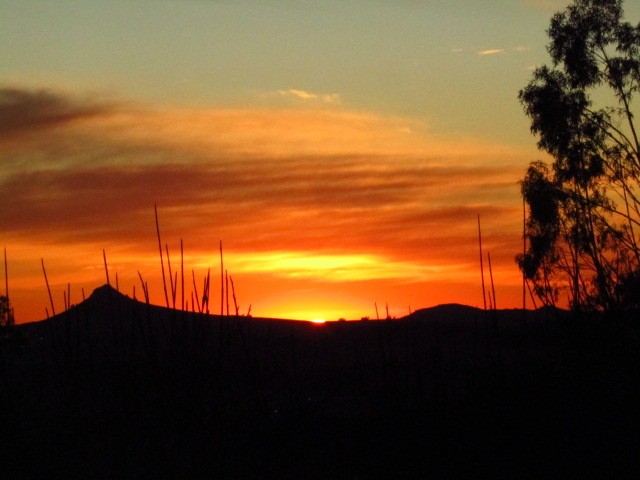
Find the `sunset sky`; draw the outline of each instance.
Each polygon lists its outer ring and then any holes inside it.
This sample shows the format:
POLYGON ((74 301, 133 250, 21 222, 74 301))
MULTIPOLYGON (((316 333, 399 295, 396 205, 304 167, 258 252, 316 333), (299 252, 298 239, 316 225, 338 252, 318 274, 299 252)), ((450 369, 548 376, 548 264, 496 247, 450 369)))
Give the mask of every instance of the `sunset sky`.
MULTIPOLYGON (((391 315, 401 316, 413 309, 451 302, 482 306, 477 239, 477 214, 482 218, 484 248, 491 253, 498 307, 521 306, 521 278, 513 258, 522 248, 522 206, 517 183, 529 162, 541 158, 517 97, 537 65, 548 62, 546 32, 551 15, 569 3, 555 0, 234 1, 228 0, 67 1, 0 0, 0 246, 8 250, 10 294, 18 323, 42 319, 49 304, 40 261, 44 258, 57 310, 63 310, 63 293, 70 282, 72 304, 106 281, 101 250, 106 250, 112 284, 117 273, 121 292, 142 297, 138 270, 149 283, 152 303, 164 304, 153 204, 157 204, 163 243, 168 243, 174 272, 179 263, 180 238, 184 239, 187 298, 191 295, 193 268, 200 289, 208 268, 212 269, 212 291, 219 291, 219 240, 223 242, 226 266, 234 281, 242 314, 252 305, 253 315, 306 319, 375 316, 375 301, 382 316, 386 302, 391 315)), ((638 22, 640 5, 626 2, 626 19, 638 22)), ((212 311, 219 310, 219 299, 213 294, 212 311)))

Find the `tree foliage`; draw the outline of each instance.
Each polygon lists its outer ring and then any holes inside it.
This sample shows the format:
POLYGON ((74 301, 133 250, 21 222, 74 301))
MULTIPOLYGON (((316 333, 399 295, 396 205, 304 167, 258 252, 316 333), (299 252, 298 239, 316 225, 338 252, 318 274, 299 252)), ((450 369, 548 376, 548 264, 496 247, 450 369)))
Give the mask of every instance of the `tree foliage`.
POLYGON ((527 251, 517 256, 516 260, 524 274, 534 285, 536 293, 547 303, 553 303, 562 289, 568 291, 572 307, 605 310, 622 307, 635 307, 639 304, 637 289, 640 285, 640 252, 637 239, 640 226, 640 148, 634 115, 636 95, 640 86, 640 23, 635 26, 625 21, 621 0, 576 0, 565 10, 554 15, 547 32, 550 39, 547 49, 553 63, 536 69, 530 82, 518 95, 531 124, 531 131, 538 137, 538 147, 553 157, 550 163, 532 162, 520 184, 523 197, 529 210, 525 233, 529 241, 527 251))
POLYGON ((10 306, 9 299, 5 296, 0 296, 0 326, 9 326, 13 324, 13 314, 12 310, 10 306))

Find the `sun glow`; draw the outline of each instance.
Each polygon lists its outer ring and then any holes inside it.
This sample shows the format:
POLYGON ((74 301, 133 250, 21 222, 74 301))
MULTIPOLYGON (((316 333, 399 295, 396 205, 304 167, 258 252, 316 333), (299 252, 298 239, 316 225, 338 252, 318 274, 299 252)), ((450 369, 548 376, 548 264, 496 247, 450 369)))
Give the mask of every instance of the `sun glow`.
POLYGON ((425 265, 413 262, 399 261, 378 255, 364 254, 328 254, 309 252, 286 251, 278 252, 244 253, 230 259, 233 263, 235 270, 239 272, 267 273, 282 277, 310 279, 320 279, 324 281, 339 282, 359 281, 377 279, 431 280, 457 272, 464 268, 464 265, 425 265))

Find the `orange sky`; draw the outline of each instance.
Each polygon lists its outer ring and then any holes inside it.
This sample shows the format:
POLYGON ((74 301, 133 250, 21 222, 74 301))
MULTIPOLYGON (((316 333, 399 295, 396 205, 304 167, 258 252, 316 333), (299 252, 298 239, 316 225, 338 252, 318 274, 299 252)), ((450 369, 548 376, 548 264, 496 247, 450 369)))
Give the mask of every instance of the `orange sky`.
MULTIPOLYGON (((445 2, 326 0, 321 2, 144 0, 120 1, 76 0, 0 2, 0 224, 0 247, 7 247, 11 298, 19 323, 42 319, 49 304, 40 262, 44 258, 57 310, 63 307, 63 293, 71 283, 71 303, 105 282, 102 251, 106 250, 112 283, 117 272, 121 291, 141 297, 138 270, 149 283, 153 303, 164 304, 154 218, 154 203, 158 206, 162 234, 177 267, 180 238, 184 241, 189 300, 194 270, 200 291, 208 268, 212 269, 212 292, 219 292, 218 243, 224 242, 225 263, 235 282, 241 313, 251 306, 253 315, 319 319, 374 317, 376 302, 382 315, 388 302, 391 316, 449 301, 482 306, 477 239, 477 215, 482 217, 484 247, 491 253, 498 307, 521 307, 521 279, 513 257, 521 251, 522 213, 518 183, 530 162, 542 158, 517 97, 536 67, 549 62, 547 29, 552 15, 570 2, 561 0, 454 0, 445 2)), ((628 18, 635 23, 640 13, 638 3, 624 2, 628 18)), ((219 310, 219 298, 212 296, 212 310, 219 310)))
MULTIPOLYGON (((448 302, 482 305, 478 261, 476 216, 481 214, 485 249, 491 252, 499 308, 521 306, 521 279, 513 258, 521 247, 521 206, 517 182, 530 158, 530 152, 486 141, 432 133, 429 125, 414 119, 348 110, 322 102, 297 108, 159 108, 131 102, 87 99, 62 92, 16 89, 1 89, 3 116, 0 126, 0 150, 4 163, 0 179, 3 195, 0 219, 0 246, 7 246, 11 297, 18 323, 42 319, 49 304, 40 263, 44 257, 57 311, 63 308, 63 293, 70 282, 72 304, 105 281, 102 252, 105 248, 113 284, 117 272, 121 291, 132 296, 134 284, 141 298, 138 270, 149 283, 153 303, 164 303, 153 210, 157 202, 163 241, 169 245, 174 270, 178 266, 180 238, 185 242, 186 299, 192 292, 191 269, 195 271, 199 291, 208 267, 212 268, 212 291, 219 291, 218 241, 225 245, 225 265, 234 279, 242 313, 251 305, 253 315, 301 318, 375 317, 375 301, 382 315, 387 301, 391 315, 402 316, 412 309, 448 302)), ((219 298, 213 294, 212 311, 219 310, 219 298)))

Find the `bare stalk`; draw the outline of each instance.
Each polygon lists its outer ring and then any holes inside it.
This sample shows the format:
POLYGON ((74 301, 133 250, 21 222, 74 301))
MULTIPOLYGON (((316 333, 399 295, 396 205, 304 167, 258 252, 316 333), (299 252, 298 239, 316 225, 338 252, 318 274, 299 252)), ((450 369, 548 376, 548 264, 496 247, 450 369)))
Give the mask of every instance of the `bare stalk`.
MULTIPOLYGON (((200 304, 196 282, 195 277, 195 273, 193 269, 192 270, 193 286, 195 293, 195 299, 197 303, 198 311, 200 313, 202 313, 202 310, 200 304)), ((194 304, 193 301, 193 295, 192 297, 192 309, 194 304)))
POLYGON ((167 257, 168 271, 169 269, 170 286, 172 299, 172 303, 174 310, 175 308, 175 304, 176 290, 177 286, 174 283, 174 278, 172 272, 168 247, 168 244, 165 244, 165 248, 167 257))
POLYGON ((7 254, 6 247, 4 247, 4 259, 5 279, 5 290, 6 294, 7 304, 9 304, 9 288, 8 279, 7 254))
POLYGON ((209 314, 209 310, 210 288, 210 267, 207 272, 207 276, 204 278, 203 285, 203 292, 202 305, 202 309, 204 313, 209 314))
POLYGON ((142 288, 146 303, 149 303, 149 297, 147 284, 144 281, 142 276, 140 272, 138 270, 138 273, 141 283, 142 288))
POLYGON ((225 270, 225 283, 226 303, 226 315, 229 316, 229 279, 228 272, 229 271, 225 270))
POLYGON ((493 302, 493 310, 497 310, 496 298, 495 293, 494 283, 493 279, 492 270, 491 259, 489 251, 487 254, 488 258, 489 269, 491 286, 493 302))
POLYGON ((223 257, 222 243, 221 239, 219 244, 220 254, 220 261, 221 283, 221 311, 220 315, 223 316, 224 314, 224 278, 223 257))
POLYGON ((238 316, 239 316, 239 306, 238 306, 236 297, 234 284, 233 279, 230 275, 229 279, 230 278, 231 283, 233 300, 235 309, 235 315, 238 316))
POLYGON ((175 288, 172 293, 173 293, 173 301, 174 309, 176 308, 175 306, 177 293, 178 277, 178 271, 174 272, 173 284, 175 285, 175 288))
POLYGON ((477 218, 478 226, 478 235, 479 245, 480 261, 480 265, 482 285, 482 293, 484 306, 484 310, 487 311, 486 293, 485 288, 484 273, 483 266, 482 243, 481 229, 480 222, 480 217, 479 213, 477 218))
POLYGON ((163 256, 161 245, 161 239, 158 218, 157 208, 157 204, 154 204, 155 218, 159 251, 160 257, 162 274, 164 294, 167 308, 169 308, 169 302, 167 290, 165 274, 163 256))
POLYGON ((206 290, 207 306, 206 313, 209 314, 209 308, 210 288, 210 268, 209 268, 207 273, 206 284, 206 290))
POLYGON ((182 237, 180 241, 181 257, 181 308, 184 312, 185 309, 184 288, 184 253, 183 242, 182 237))
MULTIPOLYGON (((54 304, 48 280, 44 263, 44 261, 41 257, 41 262, 46 284, 47 289, 50 301, 52 314, 54 316, 56 315, 55 310, 54 304)), ((48 311, 47 313, 47 318, 48 316, 48 311)))
POLYGON ((107 283, 108 286, 110 286, 110 282, 108 268, 105 250, 103 248, 103 258, 105 271, 107 283))

